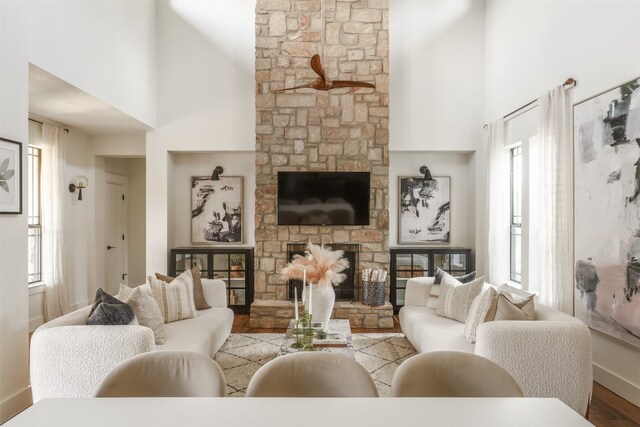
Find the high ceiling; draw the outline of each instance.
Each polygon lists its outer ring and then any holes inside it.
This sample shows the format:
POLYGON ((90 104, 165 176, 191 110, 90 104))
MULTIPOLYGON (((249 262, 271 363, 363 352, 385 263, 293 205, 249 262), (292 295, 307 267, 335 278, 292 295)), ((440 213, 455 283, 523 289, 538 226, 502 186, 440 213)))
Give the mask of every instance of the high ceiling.
POLYGON ((130 134, 146 133, 150 128, 144 124, 47 72, 30 63, 29 74, 29 113, 72 127, 77 128, 89 135, 130 134))

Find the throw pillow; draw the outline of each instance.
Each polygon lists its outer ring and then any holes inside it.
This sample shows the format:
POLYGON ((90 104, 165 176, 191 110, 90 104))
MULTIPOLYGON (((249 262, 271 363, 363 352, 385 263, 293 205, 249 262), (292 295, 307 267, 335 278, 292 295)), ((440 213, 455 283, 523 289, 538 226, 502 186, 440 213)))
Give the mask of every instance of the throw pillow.
MULTIPOLYGON (((190 270, 193 282, 194 291, 193 293, 195 308, 198 310, 203 310, 211 308, 204 297, 204 293, 202 284, 201 279, 201 275, 200 268, 197 266, 190 270)), ((167 283, 171 283, 175 278, 157 273, 155 275, 158 280, 161 280, 167 283)))
POLYGON ((497 309, 494 321, 505 320, 534 320, 534 296, 532 295, 528 297, 516 299, 503 294, 499 294, 497 300, 497 309))
POLYGON ((510 301, 522 307, 532 320, 533 319, 535 310, 534 305, 533 294, 528 294, 524 296, 514 295, 512 292, 511 288, 508 284, 504 284, 498 288, 491 305, 485 317, 485 322, 494 321, 496 318, 498 308, 497 304, 499 295, 502 295, 510 301))
POLYGON ((456 320, 463 323, 466 321, 472 302, 481 293, 484 283, 484 276, 468 283, 462 283, 449 274, 445 273, 441 284, 437 307, 436 308, 436 314, 442 316, 456 320))
POLYGON ((486 314, 485 318, 485 322, 493 321, 495 317, 497 310, 497 299, 499 294, 504 294, 510 298, 512 294, 509 285, 504 284, 497 288, 496 292, 493 296, 491 304, 486 314))
POLYGON ((468 316, 465 323, 465 336, 468 342, 475 343, 477 326, 484 322, 488 312, 492 305, 494 299, 498 294, 495 288, 490 286, 485 289, 474 299, 470 308, 468 316))
POLYGON ((164 344, 165 340, 165 332, 163 316, 157 303, 150 293, 147 293, 148 285, 139 286, 134 288, 121 284, 119 295, 124 296, 124 300, 132 309, 140 325, 148 327, 153 331, 156 344, 164 344))
MULTIPOLYGON (((467 283, 471 281, 476 279, 476 273, 475 271, 461 276, 453 276, 462 283, 467 283)), ((438 267, 436 267, 434 274, 434 285, 441 284, 443 278, 446 272, 438 267)))
POLYGON ((134 315, 132 308, 128 305, 105 292, 100 288, 96 291, 96 295, 87 322, 88 325, 121 325, 138 324, 134 315))
POLYGON ((198 313, 195 307, 193 296, 193 283, 191 273, 188 269, 169 284, 150 276, 149 281, 154 299, 155 299, 161 311, 165 323, 196 317, 198 313))

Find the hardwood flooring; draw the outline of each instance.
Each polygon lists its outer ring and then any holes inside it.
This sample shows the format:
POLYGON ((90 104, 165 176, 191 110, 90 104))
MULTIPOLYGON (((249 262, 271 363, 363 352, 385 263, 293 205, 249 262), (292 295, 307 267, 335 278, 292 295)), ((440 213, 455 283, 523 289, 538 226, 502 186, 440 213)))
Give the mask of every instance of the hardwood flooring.
MULTIPOLYGON (((593 395, 589 411, 588 420, 597 427, 640 427, 640 408, 634 405, 598 383, 594 382, 593 387, 593 395)), ((233 333, 284 333, 287 329, 279 328, 251 328, 249 325, 249 315, 237 315, 236 313, 232 330, 233 333)), ((394 315, 394 327, 383 331, 379 329, 352 329, 352 332, 357 333, 396 332, 401 332, 398 319, 394 315)))

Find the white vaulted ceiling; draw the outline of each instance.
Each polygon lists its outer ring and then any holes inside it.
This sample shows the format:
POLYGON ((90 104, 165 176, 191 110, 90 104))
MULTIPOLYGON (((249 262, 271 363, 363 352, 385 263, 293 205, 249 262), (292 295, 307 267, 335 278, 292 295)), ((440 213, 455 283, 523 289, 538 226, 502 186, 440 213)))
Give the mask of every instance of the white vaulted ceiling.
POLYGON ((142 123, 49 73, 30 63, 29 74, 29 113, 80 129, 89 135, 98 135, 132 133, 146 133, 150 128, 142 123))

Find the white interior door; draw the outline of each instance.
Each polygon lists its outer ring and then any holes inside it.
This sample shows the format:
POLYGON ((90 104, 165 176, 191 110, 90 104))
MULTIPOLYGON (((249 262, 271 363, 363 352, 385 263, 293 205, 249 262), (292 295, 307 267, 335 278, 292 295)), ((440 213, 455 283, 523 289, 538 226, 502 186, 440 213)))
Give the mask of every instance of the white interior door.
POLYGON ((126 219, 127 221, 126 208, 126 189, 125 185, 111 183, 107 181, 107 194, 105 240, 105 291, 113 295, 118 293, 120 283, 128 284, 127 263, 126 219))

